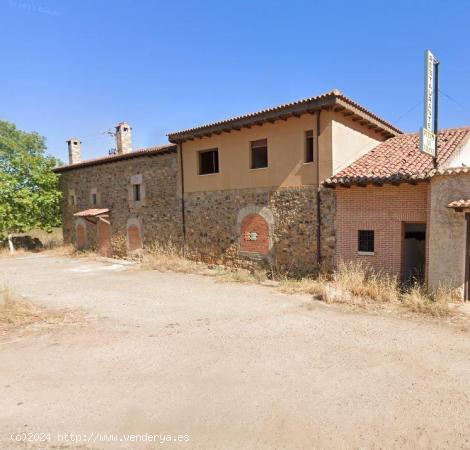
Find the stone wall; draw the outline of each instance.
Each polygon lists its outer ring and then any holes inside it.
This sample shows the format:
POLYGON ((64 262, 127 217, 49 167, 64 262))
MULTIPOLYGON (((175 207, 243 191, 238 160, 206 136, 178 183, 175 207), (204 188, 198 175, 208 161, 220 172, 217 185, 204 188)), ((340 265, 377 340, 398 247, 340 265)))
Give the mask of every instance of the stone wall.
POLYGON ((451 202, 457 200, 470 198, 470 174, 463 173, 436 177, 431 179, 430 200, 429 235, 429 256, 428 279, 429 286, 434 289, 442 285, 457 289, 463 293, 464 281, 466 238, 466 229, 465 212, 458 212, 446 206, 451 202))
MULTIPOLYGON (((204 192, 185 194, 186 249, 188 254, 195 258, 214 263, 222 263, 245 267, 263 266, 267 267, 274 266, 280 270, 292 273, 310 273, 318 271, 317 258, 317 192, 314 186, 306 187, 266 188, 204 192), (262 245, 242 241, 253 238, 263 241, 262 245), (266 226, 268 235, 264 236, 266 226)), ((334 191, 328 190, 321 195, 326 200, 322 208, 323 224, 322 249, 325 259, 325 267, 332 267, 334 252, 334 223, 335 195, 334 191)))
POLYGON ((61 206, 63 219, 64 242, 77 244, 76 222, 86 223, 86 247, 96 248, 98 236, 97 226, 84 219, 78 220, 73 216, 75 212, 92 208, 110 208, 111 237, 114 249, 119 252, 124 252, 129 245, 128 238, 128 227, 131 231, 131 250, 140 241, 136 230, 140 229, 142 244, 146 247, 159 243, 165 245, 171 243, 180 248, 182 244, 181 198, 178 194, 178 169, 176 153, 167 153, 163 154, 149 155, 64 171, 60 175, 60 185, 63 195, 61 206), (132 180, 141 181, 143 199, 137 202, 132 201, 132 180), (92 193, 96 193, 97 204, 93 204, 92 193))

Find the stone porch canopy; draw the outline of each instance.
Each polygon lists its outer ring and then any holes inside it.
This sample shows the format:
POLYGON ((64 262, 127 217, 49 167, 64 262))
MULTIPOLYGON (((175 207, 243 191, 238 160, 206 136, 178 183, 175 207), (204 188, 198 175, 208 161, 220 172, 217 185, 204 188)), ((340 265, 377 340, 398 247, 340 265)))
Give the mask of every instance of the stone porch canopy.
POLYGON ((436 162, 431 156, 420 151, 419 146, 419 133, 399 135, 381 143, 349 166, 323 182, 326 187, 349 187, 353 185, 364 186, 371 184, 380 186, 386 183, 399 184, 404 182, 414 184, 428 179, 437 174, 445 174, 451 170, 466 170, 462 167, 451 169, 446 168, 470 140, 470 127, 443 129, 438 134, 438 146, 436 162))
POLYGON ((209 137, 214 134, 220 134, 224 132, 238 131, 242 128, 250 128, 254 126, 260 126, 266 123, 273 123, 278 120, 286 120, 291 117, 299 117, 304 114, 312 114, 321 110, 332 110, 349 117, 386 138, 392 137, 401 134, 401 130, 376 115, 335 89, 327 93, 317 96, 274 107, 260 111, 189 129, 168 133, 169 142, 180 143, 197 138, 209 137))
POLYGON ((92 159, 73 164, 66 165, 57 167, 53 169, 53 172, 60 173, 80 168, 99 165, 119 161, 135 158, 168 153, 175 153, 177 148, 175 144, 164 144, 166 145, 157 146, 134 150, 128 153, 111 155, 92 159))

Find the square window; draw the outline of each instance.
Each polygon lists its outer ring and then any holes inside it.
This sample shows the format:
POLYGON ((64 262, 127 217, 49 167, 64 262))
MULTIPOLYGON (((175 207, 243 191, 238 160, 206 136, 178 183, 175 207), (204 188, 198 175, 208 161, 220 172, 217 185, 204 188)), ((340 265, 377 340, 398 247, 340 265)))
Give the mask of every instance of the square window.
POLYGON ((268 154, 267 139, 255 141, 251 141, 251 169, 265 168, 268 167, 268 154))
POLYGON ((374 230, 358 230, 358 251, 360 252, 364 252, 373 253, 374 251, 374 230))
POLYGON ((136 201, 140 201, 141 199, 141 185, 139 184, 134 184, 133 187, 133 200, 136 201))
POLYGON ((210 149, 212 150, 207 150, 199 152, 199 175, 218 173, 219 172, 219 168, 218 149, 210 149))
POLYGON ((306 163, 313 162, 314 160, 314 144, 313 131, 311 130, 305 132, 305 161, 306 163))

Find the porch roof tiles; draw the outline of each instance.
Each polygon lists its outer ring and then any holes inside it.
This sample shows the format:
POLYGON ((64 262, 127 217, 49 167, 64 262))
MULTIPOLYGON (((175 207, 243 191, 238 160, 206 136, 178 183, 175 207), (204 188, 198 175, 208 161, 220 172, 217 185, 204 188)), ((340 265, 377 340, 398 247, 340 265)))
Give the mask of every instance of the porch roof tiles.
POLYGON ((379 144, 373 149, 350 165, 325 181, 324 185, 332 187, 339 185, 347 186, 353 184, 357 185, 374 183, 379 184, 390 182, 417 181, 426 179, 438 172, 442 172, 446 162, 461 149, 470 137, 470 126, 461 128, 445 129, 439 132, 438 137, 437 164, 436 168, 431 156, 420 151, 419 146, 419 133, 399 135, 379 144))
POLYGON ((89 209, 81 211, 78 212, 73 214, 76 217, 94 217, 109 213, 109 209, 108 208, 104 208, 100 209, 94 208, 96 209, 89 209))
POLYGON ((459 199, 461 200, 456 200, 451 202, 446 206, 449 208, 459 209, 462 208, 470 208, 470 199, 459 199))

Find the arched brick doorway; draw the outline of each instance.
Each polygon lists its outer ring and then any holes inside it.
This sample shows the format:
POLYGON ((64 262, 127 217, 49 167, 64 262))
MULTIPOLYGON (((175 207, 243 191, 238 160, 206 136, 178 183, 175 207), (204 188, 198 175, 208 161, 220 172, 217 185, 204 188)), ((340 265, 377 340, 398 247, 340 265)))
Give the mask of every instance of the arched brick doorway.
POLYGON ((98 237, 98 250, 101 255, 108 257, 112 257, 111 234, 111 228, 110 224, 102 220, 99 220, 97 225, 98 237))
POLYGON ((241 222, 240 227, 240 251, 244 252, 257 253, 263 255, 268 255, 270 248, 270 241, 269 226, 266 220, 259 214, 255 213, 252 213, 245 216, 241 222))

